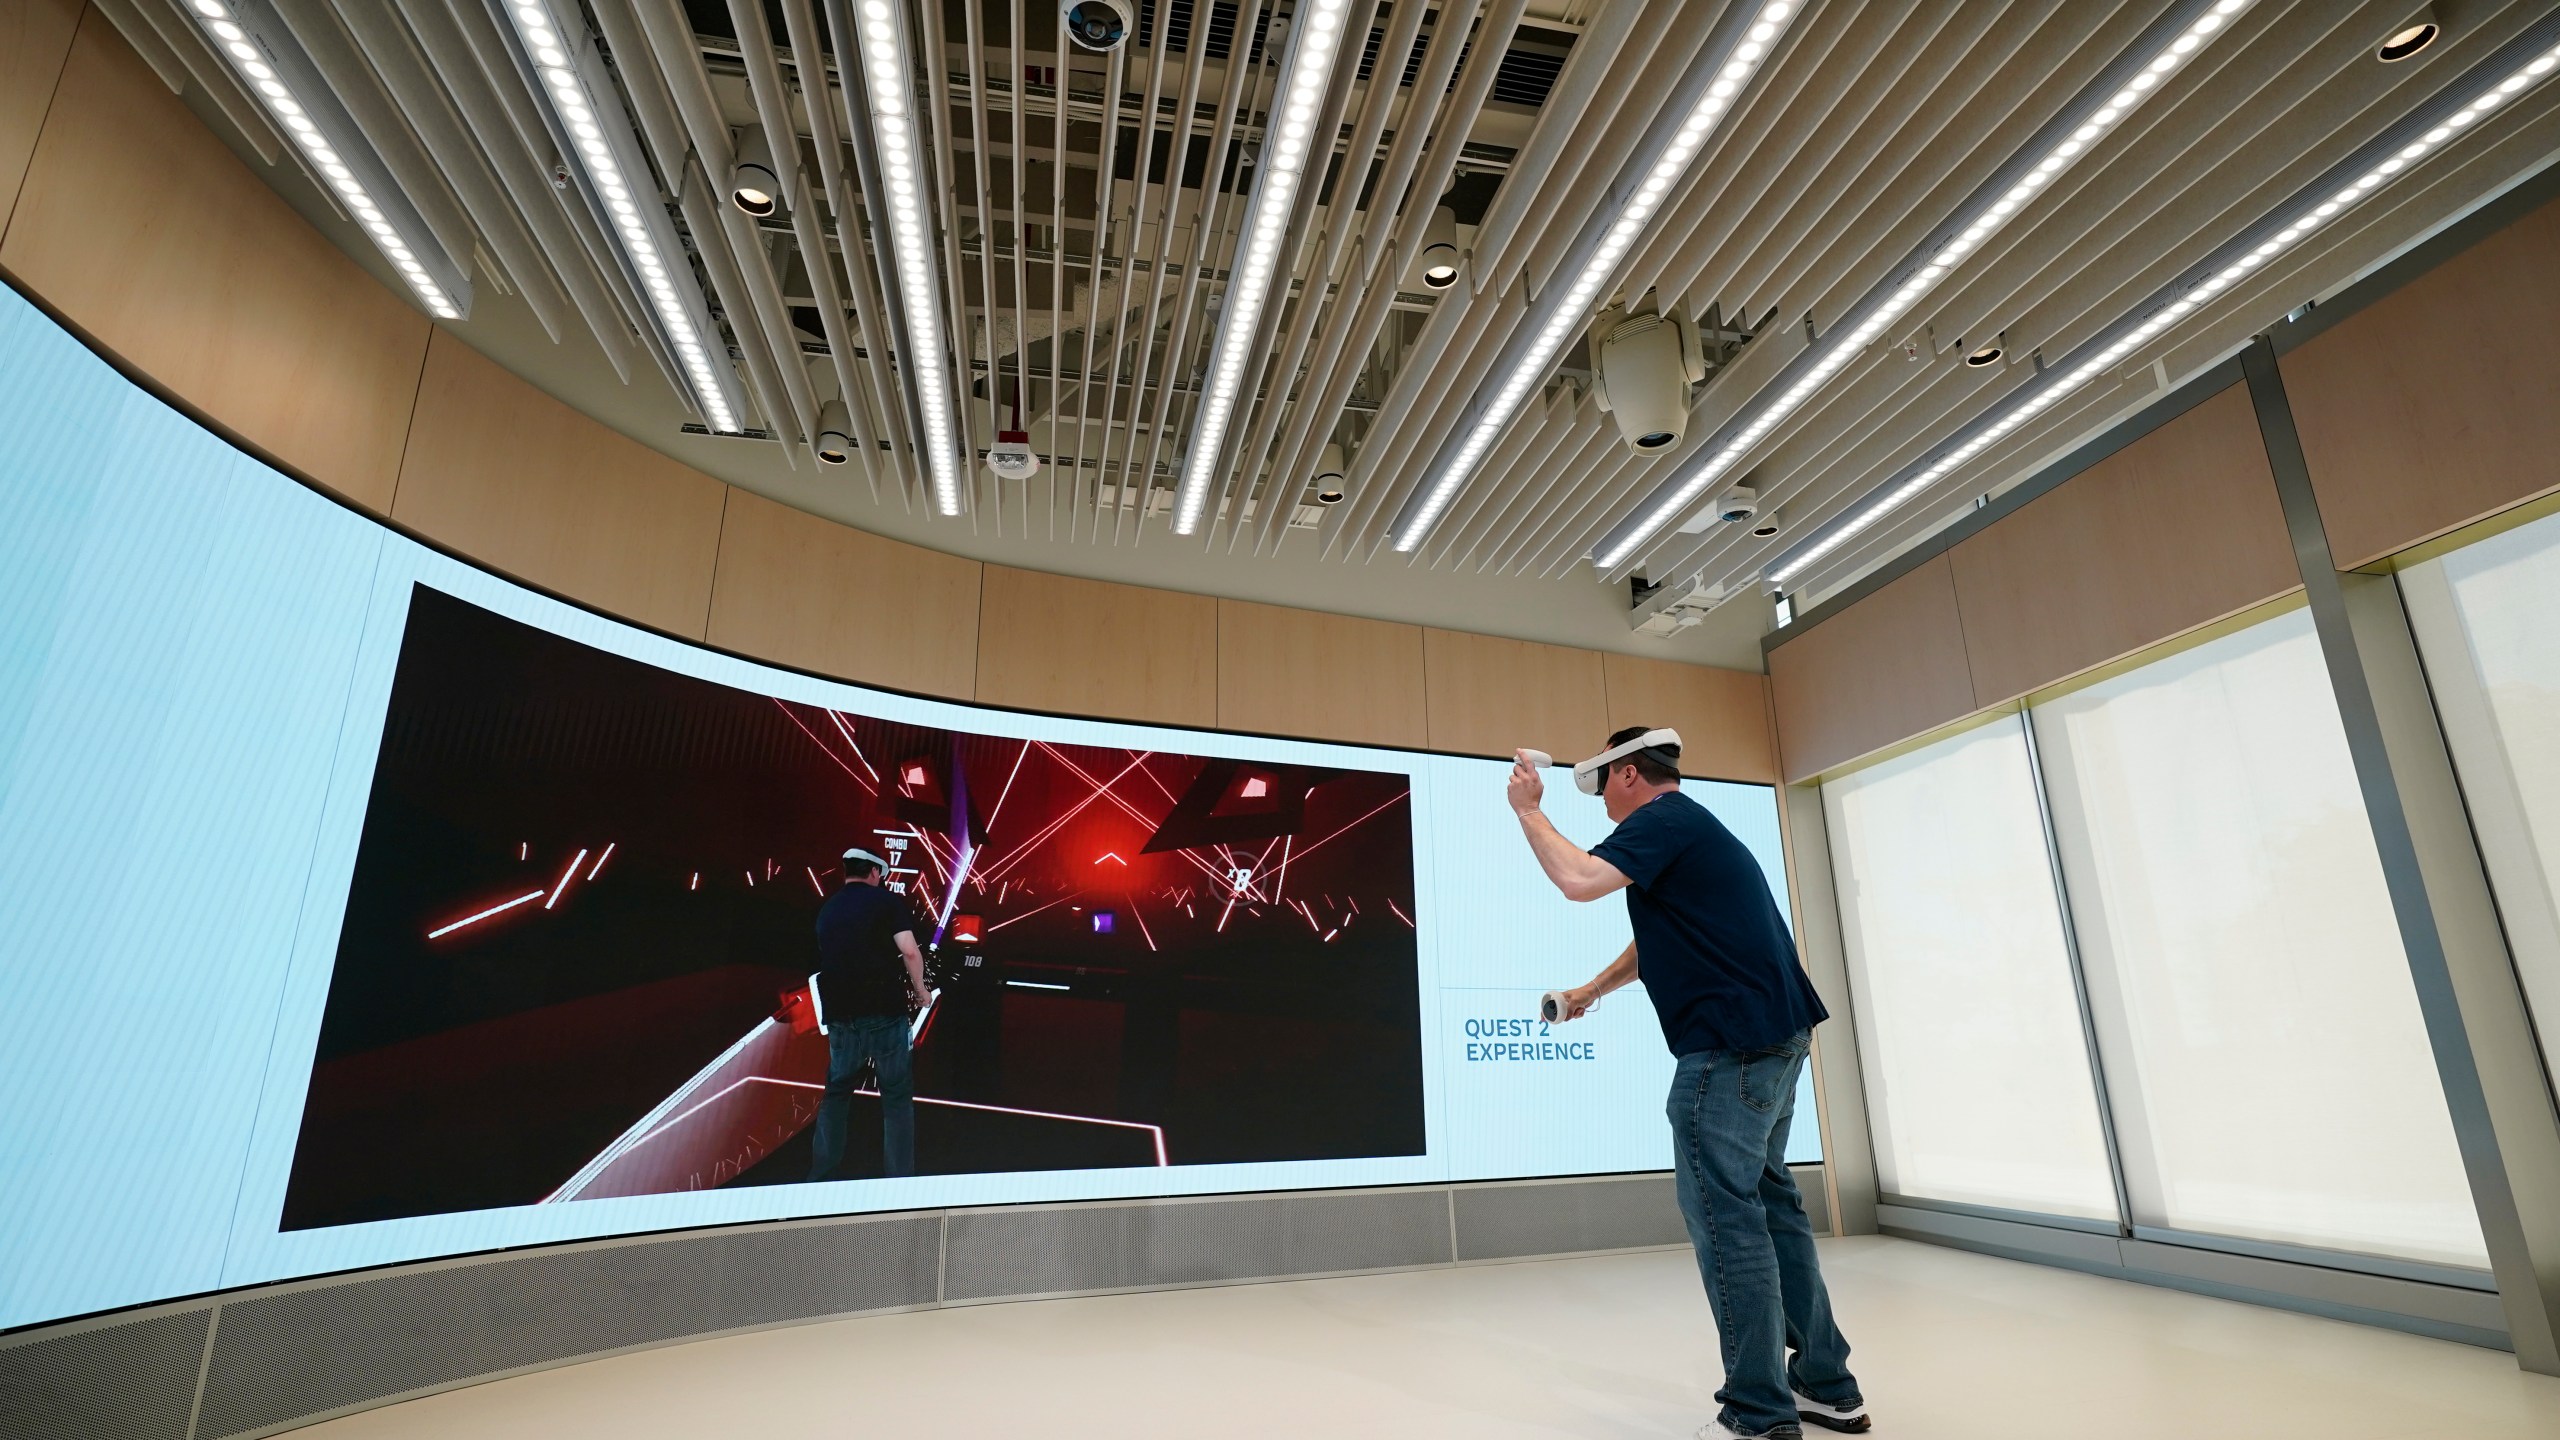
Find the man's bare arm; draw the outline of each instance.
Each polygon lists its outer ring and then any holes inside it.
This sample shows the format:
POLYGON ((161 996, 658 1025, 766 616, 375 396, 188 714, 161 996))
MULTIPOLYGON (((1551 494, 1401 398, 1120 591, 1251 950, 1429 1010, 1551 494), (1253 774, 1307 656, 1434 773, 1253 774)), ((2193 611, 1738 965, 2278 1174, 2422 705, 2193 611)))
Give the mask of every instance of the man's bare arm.
POLYGON ((1638 978, 1637 952, 1635 944, 1631 944, 1585 985, 1564 992, 1568 1003, 1564 1019, 1579 1019, 1603 996, 1625 986, 1638 978))
POLYGON ((1596 900, 1624 888, 1632 882, 1614 866, 1589 854, 1562 835, 1539 809, 1544 784, 1537 771, 1523 760, 1516 759, 1507 788, 1507 796, 1541 869, 1566 897, 1577 902, 1596 900))

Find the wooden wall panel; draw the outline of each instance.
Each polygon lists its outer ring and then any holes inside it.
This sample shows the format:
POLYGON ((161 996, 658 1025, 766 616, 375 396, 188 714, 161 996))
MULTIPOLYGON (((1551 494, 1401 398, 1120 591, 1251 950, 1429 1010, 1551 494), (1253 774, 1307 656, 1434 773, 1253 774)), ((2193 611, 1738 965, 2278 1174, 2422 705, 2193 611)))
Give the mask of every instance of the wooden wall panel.
POLYGON ((1218 602, 1210 597, 1055 575, 987 564, 980 610, 976 698, 981 702, 1076 714, 1209 727, 1218 724, 1218 602))
POLYGON ((2559 487, 2560 395, 2560 200, 2541 207, 2377 301, 2283 358, 2281 367, 2334 555, 2342 567, 2353 568, 2559 487))
POLYGON ((975 693, 981 565, 973 560, 875 535, 733 488, 722 523, 707 635, 711 644, 851 680, 966 700, 975 693))
POLYGON ((1682 733, 1682 773, 1704 778, 1774 784, 1778 777, 1768 713, 1767 678, 1748 672, 1611 654, 1604 657, 1608 725, 1611 732, 1638 724, 1672 727, 1682 733))
POLYGON ((0 230, 4 230, 51 102, 84 7, 80 0, 0 0, 0 230))
POLYGON ((1421 748, 1429 745, 1421 627, 1224 599, 1218 601, 1218 724, 1223 728, 1353 742, 1421 748))
POLYGON ((428 536, 522 579, 672 633, 694 638, 705 635, 727 487, 578 413, 439 330, 418 389, 416 422, 401 471, 392 517, 428 536))
POLYGON ((1564 763, 1595 752, 1610 730, 1602 657, 1599 652, 1429 628, 1424 636, 1430 747, 1504 759, 1523 746, 1545 750, 1564 763))
POLYGON ((389 509, 431 324, 313 229, 197 120, 94 9, 81 21, 0 250, 0 263, 101 343, 231 429, 317 481, 379 514, 389 509))
POLYGON ((2245 386, 2233 385, 1948 551, 1977 707, 2005 701, 2297 589, 2299 579, 2268 461, 2245 386))
POLYGON ((1785 779, 1792 783, 1969 714, 1976 706, 1950 564, 1942 554, 1770 652, 1769 663, 1785 779))

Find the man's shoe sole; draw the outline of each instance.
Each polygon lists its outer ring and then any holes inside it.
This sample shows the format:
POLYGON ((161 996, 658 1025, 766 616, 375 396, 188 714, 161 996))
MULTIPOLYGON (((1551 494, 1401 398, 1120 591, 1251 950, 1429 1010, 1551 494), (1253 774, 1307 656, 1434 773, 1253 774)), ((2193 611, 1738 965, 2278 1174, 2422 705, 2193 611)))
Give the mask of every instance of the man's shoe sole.
POLYGON ((1848 1433, 1866 1433, 1872 1429, 1872 1417, 1863 1412, 1847 1418, 1836 1417, 1800 1406, 1798 1414, 1801 1421, 1835 1432, 1848 1433))

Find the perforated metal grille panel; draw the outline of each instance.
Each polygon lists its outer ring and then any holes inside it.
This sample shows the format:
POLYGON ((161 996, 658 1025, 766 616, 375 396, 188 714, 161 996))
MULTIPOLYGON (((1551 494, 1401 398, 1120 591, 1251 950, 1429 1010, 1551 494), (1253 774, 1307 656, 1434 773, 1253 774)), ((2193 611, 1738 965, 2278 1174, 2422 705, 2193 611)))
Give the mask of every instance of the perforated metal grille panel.
POLYGON ((1336 1273, 1674 1242, 1682 1237, 1666 1176, 1456 1191, 1454 1250, 1452 1192, 1441 1187, 1162 1201, 796 1222, 749 1230, 653 1236, 428 1265, 285 1286, 220 1301, 208 1366, 205 1332, 215 1304, 0 1342, 0 1439, 217 1440, 272 1432, 431 1390, 623 1349, 790 1321, 955 1301, 1336 1273))
POLYGON ((1161 1285, 1176 1285, 1441 1263, 1451 1260, 1445 1191, 1431 1190, 1359 1194, 1282 1196, 1210 1201, 956 1214, 949 1217, 944 1295, 953 1300, 1161 1285))
POLYGON ((212 1440, 387 1397, 600 1352, 749 1326, 935 1301, 939 1226, 932 1218, 900 1218, 618 1244, 371 1278, 236 1301, 224 1306, 196 1434, 212 1440))
POLYGON ((1457 1255, 1463 1261, 1685 1243, 1687 1238, 1669 1173, 1544 1184, 1455 1190, 1457 1255))
POLYGON ((211 1311, 209 1307, 42 1338, 0 1348, 0 1437, 54 1440, 184 1440, 211 1311))

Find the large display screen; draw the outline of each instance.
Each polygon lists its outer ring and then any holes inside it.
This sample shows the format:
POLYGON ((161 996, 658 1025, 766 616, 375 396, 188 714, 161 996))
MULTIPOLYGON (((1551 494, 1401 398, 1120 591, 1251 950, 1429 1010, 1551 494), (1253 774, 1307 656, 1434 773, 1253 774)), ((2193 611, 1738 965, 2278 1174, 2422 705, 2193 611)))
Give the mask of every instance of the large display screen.
MULTIPOLYGON (((1671 1161, 1661 1105, 1672 1063, 1640 989, 1565 1027, 1535 1021, 1538 994, 1586 978, 1627 942, 1623 903, 1567 904, 1540 876, 1504 806, 1502 762, 1027 714, 881 692, 746 661, 606 619, 445 557, 258 464, 132 385, 14 294, 0 294, 0 988, 0 1328, 361 1265, 640 1231, 854 1211, 1652 1170, 1671 1161), (829 1077, 829 1037, 787 1000, 818 965, 814 928, 852 846, 881 855, 898 914, 923 949, 930 1001, 904 1019, 913 1055, 914 1174, 885 1175, 876 1076, 851 1094, 842 1164, 812 1181, 812 1125, 829 1077)), ((1774 795, 1764 786, 1688 783, 1781 884, 1774 795)), ((1548 811, 1585 845, 1609 828, 1598 803, 1552 784, 1548 811)), ((1801 1096, 1793 1159, 1818 1155, 1810 1096, 1801 1096)))

